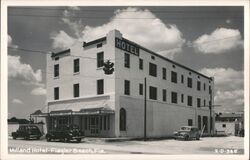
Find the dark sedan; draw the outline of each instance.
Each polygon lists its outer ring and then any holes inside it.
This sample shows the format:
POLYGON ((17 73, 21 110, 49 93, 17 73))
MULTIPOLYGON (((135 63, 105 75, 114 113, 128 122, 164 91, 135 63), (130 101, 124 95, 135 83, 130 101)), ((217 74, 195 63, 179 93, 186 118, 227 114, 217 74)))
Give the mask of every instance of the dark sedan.
POLYGON ((23 138, 27 140, 28 139, 34 138, 37 139, 41 139, 39 138, 43 135, 42 134, 38 127, 34 125, 23 125, 25 126, 20 126, 16 132, 12 132, 12 135, 13 139, 19 138, 23 138))
POLYGON ((200 138, 200 132, 198 128, 194 126, 185 126, 181 127, 179 131, 174 132, 174 138, 177 139, 182 139, 186 140, 193 139, 199 140, 200 138))
POLYGON ((80 142, 82 141, 80 140, 84 138, 84 133, 79 130, 78 126, 74 125, 75 126, 68 126, 65 125, 61 126, 52 130, 46 134, 46 138, 49 143, 52 140, 59 140, 67 142, 69 142, 73 140, 77 140, 75 141, 80 142))

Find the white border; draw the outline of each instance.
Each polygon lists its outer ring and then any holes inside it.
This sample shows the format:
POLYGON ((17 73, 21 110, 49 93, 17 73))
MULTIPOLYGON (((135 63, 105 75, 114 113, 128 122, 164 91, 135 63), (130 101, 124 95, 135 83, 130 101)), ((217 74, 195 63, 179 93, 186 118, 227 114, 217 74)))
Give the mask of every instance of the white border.
POLYGON ((193 159, 197 160, 204 159, 225 159, 230 160, 245 159, 249 159, 248 155, 249 151, 249 83, 249 17, 249 0, 236 0, 198 1, 199 0, 194 1, 186 0, 177 2, 173 0, 160 0, 156 1, 150 0, 115 0, 103 1, 99 0, 93 1, 88 0, 84 1, 76 0, 65 1, 57 0, 50 1, 28 0, 2 0, 1 3, 1 71, 1 113, 1 121, 0 125, 1 129, 0 152, 0 159, 7 160, 16 159, 25 160, 30 158, 35 159, 56 159, 86 159, 90 160, 103 159, 121 159, 119 160, 128 159, 155 159, 159 160, 164 159, 193 159), (7 106, 8 102, 7 73, 7 14, 7 6, 35 6, 39 5, 46 6, 72 6, 72 4, 75 6, 162 6, 160 5, 169 6, 244 6, 244 99, 245 127, 244 150, 244 155, 176 155, 126 155, 121 154, 107 155, 47 155, 41 154, 31 155, 27 155, 17 154, 19 155, 8 154, 7 148, 8 142, 7 134, 6 130, 7 126, 7 106))

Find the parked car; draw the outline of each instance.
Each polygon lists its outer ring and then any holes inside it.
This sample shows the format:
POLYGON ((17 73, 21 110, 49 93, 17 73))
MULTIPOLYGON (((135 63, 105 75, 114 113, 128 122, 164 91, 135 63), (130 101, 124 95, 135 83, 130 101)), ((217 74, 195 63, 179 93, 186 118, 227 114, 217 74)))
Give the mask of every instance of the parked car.
POLYGON ((19 138, 23 138, 27 140, 32 138, 39 139, 41 138, 42 134, 38 127, 35 125, 29 124, 27 125, 19 126, 18 130, 16 132, 12 132, 12 135, 13 139, 19 138))
POLYGON ((63 125, 59 127, 54 129, 54 130, 49 131, 46 135, 46 138, 49 143, 52 140, 59 140, 67 142, 69 142, 73 140, 76 140, 77 142, 81 142, 81 141, 84 137, 84 136, 83 132, 80 131, 78 127, 79 126, 73 125, 69 126, 65 125, 63 125))
POLYGON ((182 139, 186 140, 193 139, 199 140, 200 138, 200 131, 197 127, 193 126, 182 126, 179 131, 174 132, 174 139, 182 139))

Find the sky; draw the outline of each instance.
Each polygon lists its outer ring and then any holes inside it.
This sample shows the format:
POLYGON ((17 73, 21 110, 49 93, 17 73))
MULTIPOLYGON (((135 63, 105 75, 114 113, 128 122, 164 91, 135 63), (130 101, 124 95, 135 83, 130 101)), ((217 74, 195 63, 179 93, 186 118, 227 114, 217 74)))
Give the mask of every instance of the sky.
POLYGON ((55 52, 71 47, 76 41, 90 41, 106 35, 110 30, 115 29, 120 30, 124 37, 168 58, 204 74, 215 78, 215 105, 221 105, 214 108, 216 112, 236 112, 244 110, 244 45, 244 20, 243 7, 229 6, 223 7, 207 6, 191 7, 149 6, 145 7, 141 6, 103 7, 55 7, 26 7, 9 7, 8 10, 8 111, 8 117, 27 118, 30 114, 39 109, 45 112, 46 102, 46 53, 55 52))

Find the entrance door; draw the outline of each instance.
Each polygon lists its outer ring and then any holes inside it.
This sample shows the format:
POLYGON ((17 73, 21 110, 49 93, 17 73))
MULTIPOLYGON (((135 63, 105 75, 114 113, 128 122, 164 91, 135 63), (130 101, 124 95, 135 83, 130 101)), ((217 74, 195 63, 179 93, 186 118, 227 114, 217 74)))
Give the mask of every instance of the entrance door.
POLYGON ((98 136, 99 132, 99 117, 97 116, 90 116, 90 132, 92 136, 98 136))

